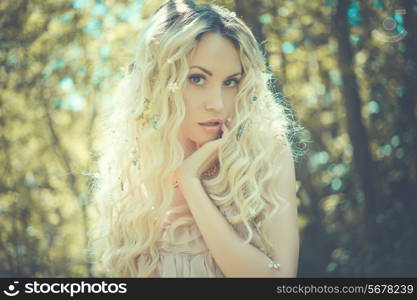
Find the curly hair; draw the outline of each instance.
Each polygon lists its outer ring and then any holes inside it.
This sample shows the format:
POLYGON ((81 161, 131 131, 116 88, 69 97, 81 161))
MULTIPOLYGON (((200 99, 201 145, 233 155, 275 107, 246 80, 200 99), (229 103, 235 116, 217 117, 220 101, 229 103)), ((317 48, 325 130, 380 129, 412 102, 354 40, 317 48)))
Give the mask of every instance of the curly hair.
MULTIPOLYGON (((202 35, 209 32, 218 33, 230 40, 238 51, 244 75, 239 86, 230 129, 231 134, 219 150, 218 160, 220 168, 216 176, 202 180, 204 189, 219 209, 232 204, 236 206, 236 214, 227 219, 232 225, 243 224, 247 230, 246 243, 251 240, 254 228, 258 230, 268 253, 272 253, 272 246, 265 234, 262 224, 270 215, 286 205, 286 201, 274 191, 274 179, 280 170, 281 151, 290 146, 295 160, 302 155, 291 140, 303 129, 293 119, 292 113, 278 93, 272 92, 268 85, 273 75, 267 71, 265 57, 251 31, 243 21, 225 8, 211 4, 196 5, 191 1, 165 1, 154 13, 147 22, 140 34, 134 60, 119 83, 111 101, 104 109, 99 142, 100 151, 97 163, 99 178, 94 187, 93 202, 99 215, 90 233, 91 250, 102 264, 109 275, 124 277, 149 277, 157 265, 159 253, 155 243, 161 230, 163 213, 170 207, 174 192, 171 182, 171 176, 184 160, 184 151, 177 138, 180 126, 185 116, 185 107, 181 92, 187 78, 189 68, 186 56, 195 50, 202 35), (150 258, 144 267, 139 268, 137 262, 141 253, 149 253, 150 258)), ((186 215, 173 222, 177 226, 193 221, 186 215)))

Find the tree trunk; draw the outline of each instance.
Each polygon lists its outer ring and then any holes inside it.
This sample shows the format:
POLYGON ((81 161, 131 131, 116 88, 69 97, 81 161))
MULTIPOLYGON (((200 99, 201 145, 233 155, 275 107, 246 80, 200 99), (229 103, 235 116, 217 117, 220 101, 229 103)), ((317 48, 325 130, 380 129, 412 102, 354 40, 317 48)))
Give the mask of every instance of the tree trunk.
POLYGON ((380 204, 382 200, 377 192, 376 187, 375 169, 370 150, 369 142, 369 138, 361 116, 361 99, 359 93, 357 79, 354 70, 353 50, 350 43, 350 30, 347 17, 347 10, 351 1, 338 1, 336 12, 333 17, 333 33, 337 41, 338 47, 338 55, 337 59, 343 83, 342 86, 342 98, 343 104, 346 110, 348 135, 349 135, 353 150, 353 163, 357 181, 364 194, 365 200, 364 223, 365 221, 369 241, 379 241, 383 232, 377 229, 377 224, 375 219, 380 210, 380 204))

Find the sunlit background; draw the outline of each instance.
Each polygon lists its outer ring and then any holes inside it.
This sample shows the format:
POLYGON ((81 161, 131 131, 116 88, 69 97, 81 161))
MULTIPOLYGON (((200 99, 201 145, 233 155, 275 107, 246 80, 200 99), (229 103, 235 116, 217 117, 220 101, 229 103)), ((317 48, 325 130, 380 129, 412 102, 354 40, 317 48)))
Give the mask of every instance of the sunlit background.
MULTIPOLYGON (((298 119, 312 141, 307 154, 297 165, 297 190, 301 236, 299 277, 417 277, 416 213, 417 209, 417 89, 417 23, 417 1, 287 0, 242 1, 195 1, 216 3, 232 10, 247 23, 264 49, 270 68, 277 77, 276 86, 294 110, 298 119)), ((94 220, 89 191, 91 176, 95 175, 94 159, 97 155, 94 138, 99 126, 100 103, 110 101, 112 91, 133 58, 137 36, 147 18, 162 1, 114 0, 2 0, 0 4, 0 248, 0 277, 98 277, 103 275, 101 266, 92 263, 86 252, 87 232, 94 220)))

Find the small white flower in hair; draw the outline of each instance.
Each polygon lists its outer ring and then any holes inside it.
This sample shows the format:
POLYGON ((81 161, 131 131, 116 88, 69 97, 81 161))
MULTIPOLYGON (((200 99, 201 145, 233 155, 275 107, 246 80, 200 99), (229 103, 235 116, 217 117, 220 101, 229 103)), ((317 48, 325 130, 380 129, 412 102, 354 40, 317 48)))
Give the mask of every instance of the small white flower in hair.
POLYGON ((232 17, 236 17, 236 13, 232 11, 232 12, 229 13, 229 16, 232 17))
POLYGON ((175 92, 179 88, 177 83, 175 82, 173 83, 169 83, 167 87, 170 92, 175 92))

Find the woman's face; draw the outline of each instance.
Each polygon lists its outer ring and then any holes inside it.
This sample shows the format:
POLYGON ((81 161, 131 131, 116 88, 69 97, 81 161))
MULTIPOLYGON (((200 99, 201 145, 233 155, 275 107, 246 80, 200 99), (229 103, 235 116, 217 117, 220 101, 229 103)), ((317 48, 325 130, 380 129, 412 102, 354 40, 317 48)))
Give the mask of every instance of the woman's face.
POLYGON ((230 40, 217 33, 206 33, 201 38, 192 56, 190 54, 187 58, 190 67, 187 80, 183 92, 183 96, 186 109, 186 113, 185 118, 181 126, 179 139, 182 144, 187 155, 191 153, 207 142, 216 139, 218 132, 209 132, 204 127, 199 124, 214 118, 218 118, 224 121, 229 117, 231 117, 234 109, 239 82, 242 76, 242 68, 238 52, 230 40))

